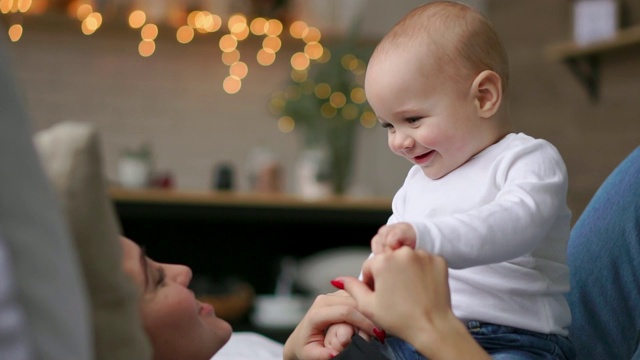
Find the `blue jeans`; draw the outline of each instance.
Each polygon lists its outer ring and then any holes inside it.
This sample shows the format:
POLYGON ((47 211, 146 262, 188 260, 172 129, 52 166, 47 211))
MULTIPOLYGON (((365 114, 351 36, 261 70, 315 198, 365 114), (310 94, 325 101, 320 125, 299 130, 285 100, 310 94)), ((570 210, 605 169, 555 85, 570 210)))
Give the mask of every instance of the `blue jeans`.
POLYGON ((544 334, 516 328, 492 324, 482 323, 473 321, 469 323, 469 328, 472 335, 485 350, 496 360, 509 360, 524 359, 572 360, 576 358, 574 346, 568 338, 562 336, 551 334, 544 334))
MULTIPOLYGON (((468 325, 470 333, 483 348, 496 360, 532 360, 536 359, 563 360, 575 360, 575 350, 572 343, 568 338, 556 335, 543 334, 511 327, 472 321, 468 325)), ((414 347, 398 338, 389 337, 380 351, 391 360, 422 360, 426 359, 417 352, 414 347)))
POLYGON ((582 360, 593 359, 640 360, 640 163, 640 146, 612 172, 598 190, 572 229, 567 254, 571 277, 571 289, 567 296, 572 313, 572 323, 569 336, 576 346, 578 358, 582 360))

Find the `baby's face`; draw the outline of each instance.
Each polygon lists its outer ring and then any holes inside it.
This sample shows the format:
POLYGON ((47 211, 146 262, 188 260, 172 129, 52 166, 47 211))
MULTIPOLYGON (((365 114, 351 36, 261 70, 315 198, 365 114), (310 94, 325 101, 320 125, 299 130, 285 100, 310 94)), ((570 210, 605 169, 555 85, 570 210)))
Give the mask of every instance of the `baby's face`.
POLYGON ((388 131, 388 145, 392 152, 405 158, 413 164, 421 166, 426 176, 432 179, 441 178, 464 163, 487 146, 477 137, 483 119, 479 117, 474 97, 470 91, 473 79, 467 81, 456 80, 446 74, 454 64, 437 64, 417 52, 401 51, 401 54, 389 53, 372 58, 367 70, 365 88, 368 101, 378 117, 380 124, 388 131))

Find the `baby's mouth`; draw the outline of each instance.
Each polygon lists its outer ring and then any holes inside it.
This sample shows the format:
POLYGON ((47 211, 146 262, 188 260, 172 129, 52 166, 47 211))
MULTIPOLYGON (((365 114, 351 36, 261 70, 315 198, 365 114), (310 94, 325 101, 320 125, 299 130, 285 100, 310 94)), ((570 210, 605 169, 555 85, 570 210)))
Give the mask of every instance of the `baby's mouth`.
POLYGON ((435 151, 436 150, 432 150, 425 153, 414 157, 415 162, 416 161, 419 161, 424 159, 429 156, 429 155, 435 151))

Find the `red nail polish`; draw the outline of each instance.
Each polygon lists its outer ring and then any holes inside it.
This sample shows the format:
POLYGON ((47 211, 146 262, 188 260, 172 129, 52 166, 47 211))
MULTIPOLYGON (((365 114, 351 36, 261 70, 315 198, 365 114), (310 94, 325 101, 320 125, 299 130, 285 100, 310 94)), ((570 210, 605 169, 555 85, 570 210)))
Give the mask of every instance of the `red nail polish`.
POLYGON ((380 343, 384 344, 386 336, 386 332, 377 328, 373 327, 373 332, 376 337, 380 342, 380 343))
POLYGON ((335 287, 339 289, 344 289, 344 284, 342 280, 334 279, 335 280, 331 280, 331 284, 335 287))

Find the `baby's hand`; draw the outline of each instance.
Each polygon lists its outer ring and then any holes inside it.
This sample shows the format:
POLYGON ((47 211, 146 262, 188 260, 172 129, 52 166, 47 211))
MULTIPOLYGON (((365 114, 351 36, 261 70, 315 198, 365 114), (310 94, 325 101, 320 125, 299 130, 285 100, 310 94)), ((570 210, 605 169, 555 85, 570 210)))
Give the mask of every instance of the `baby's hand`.
POLYGON ((326 331, 324 342, 325 347, 330 348, 339 352, 345 349, 350 342, 355 330, 354 331, 354 327, 346 323, 338 323, 330 326, 326 331))
POLYGON ((372 238, 371 243, 372 253, 377 254, 391 250, 395 250, 403 246, 407 246, 415 250, 417 236, 413 227, 411 224, 405 222, 382 226, 378 231, 376 235, 372 238))

